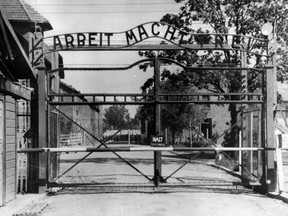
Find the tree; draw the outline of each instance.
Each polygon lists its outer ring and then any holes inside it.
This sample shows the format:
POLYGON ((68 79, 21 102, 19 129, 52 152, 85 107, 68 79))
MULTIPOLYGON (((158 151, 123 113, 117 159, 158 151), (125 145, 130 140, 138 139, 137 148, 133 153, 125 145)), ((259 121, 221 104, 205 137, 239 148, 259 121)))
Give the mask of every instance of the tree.
POLYGON ((104 121, 104 131, 110 129, 129 129, 127 128, 134 129, 139 129, 140 127, 140 122, 137 116, 137 113, 136 115, 133 119, 132 117, 131 119, 129 111, 125 106, 126 105, 114 105, 110 107, 106 109, 105 108, 104 121))
POLYGON ((104 120, 103 118, 104 124, 104 131, 108 129, 123 129, 128 127, 131 120, 130 116, 129 111, 125 106, 126 105, 113 105, 106 109, 105 108, 104 120))
MULTIPOLYGON (((222 33, 227 33, 232 31, 236 34, 257 37, 262 37, 261 32, 261 26, 267 22, 273 23, 277 36, 276 41, 280 45, 275 52, 270 55, 277 54, 277 78, 281 81, 287 80, 288 62, 287 57, 288 51, 287 46, 288 38, 287 31, 288 15, 287 0, 174 0, 182 5, 178 14, 167 14, 160 20, 174 26, 187 33, 201 33, 205 32, 200 28, 194 29, 194 21, 202 21, 203 23, 211 26, 211 32, 222 33)), ((203 88, 212 92, 227 93, 239 92, 241 88, 241 71, 236 71, 232 73, 229 71, 208 71, 202 72, 195 70, 193 71, 183 70, 183 80, 200 89, 203 88)), ((188 65, 223 65, 227 64, 236 66, 241 64, 240 52, 235 51, 201 52, 185 50, 180 52, 176 51, 160 52, 160 56, 173 59, 188 65)), ((249 91, 252 92, 261 86, 261 78, 253 72, 249 74, 249 91)), ((235 104, 230 104, 230 112, 231 118, 230 125, 236 125, 237 121, 237 116, 240 111, 235 104)), ((234 126, 227 137, 226 144, 231 146, 235 145, 230 141, 237 139, 238 129, 234 126)), ((153 57, 154 52, 140 52, 140 56, 153 57)), ((261 60, 260 56, 256 56, 257 60, 255 67, 261 67, 261 60)), ((148 65, 142 65, 141 68, 145 70, 148 65)), ((209 37, 207 37, 205 42, 209 43, 209 37)), ((248 54, 248 63, 251 57, 248 54)))
MULTIPOLYGON (((203 107, 199 108, 191 104, 162 104, 161 107, 161 123, 162 129, 167 128, 172 133, 171 139, 173 144, 175 142, 175 138, 177 134, 182 133, 183 129, 187 129, 190 131, 192 130, 202 122, 206 116, 207 112, 203 107)), ((195 91, 190 85, 190 84, 186 78, 187 74, 182 71, 177 70, 173 72, 165 68, 161 73, 160 92, 167 94, 176 93, 180 94, 191 93, 195 91)), ((139 116, 142 119, 148 120, 148 124, 150 125, 148 134, 153 134, 154 130, 154 114, 153 107, 145 105, 146 106, 142 106, 139 116)), ((142 91, 154 91, 154 83, 153 79, 149 79, 142 85, 142 91)), ((190 138, 190 143, 192 146, 192 138, 190 138)))

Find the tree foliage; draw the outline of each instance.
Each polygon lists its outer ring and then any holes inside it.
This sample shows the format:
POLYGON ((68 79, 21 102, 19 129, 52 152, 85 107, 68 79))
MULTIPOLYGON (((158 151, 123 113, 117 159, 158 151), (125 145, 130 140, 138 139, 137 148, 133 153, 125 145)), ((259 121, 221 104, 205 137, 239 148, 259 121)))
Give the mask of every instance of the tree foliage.
MULTIPOLYGON (((193 130, 199 123, 203 121, 207 114, 206 110, 202 107, 196 106, 192 104, 161 104, 161 123, 162 129, 167 128, 172 135, 171 139, 174 143, 176 135, 182 133, 183 129, 193 130)), ((192 93, 196 91, 196 89, 190 86, 189 79, 186 72, 177 70, 172 72, 171 70, 164 68, 161 74, 161 80, 159 88, 161 93, 170 94, 179 94, 192 93)), ((149 135, 154 133, 154 112, 153 107, 146 105, 141 107, 139 114, 139 118, 143 120, 143 119, 148 121, 150 126, 149 135)), ((154 79, 150 78, 143 84, 142 89, 143 90, 150 92, 154 91, 154 79)), ((170 96, 170 100, 171 99, 178 96, 170 96)))
POLYGON ((129 110, 124 106, 126 105, 113 105, 106 109, 105 108, 104 121, 104 131, 108 129, 123 129, 132 128, 134 129, 139 128, 139 121, 135 118, 131 118, 130 115, 129 110))
MULTIPOLYGON (((180 6, 179 14, 167 14, 160 20, 174 26, 187 33, 229 33, 257 37, 264 37, 261 33, 261 28, 263 24, 269 22, 274 25, 276 38, 269 42, 278 44, 277 49, 268 55, 276 55, 277 63, 277 79, 284 82, 288 77, 287 70, 288 72, 288 48, 287 50, 288 36, 287 32, 288 24, 288 0, 175 0, 180 6), (204 30, 200 25, 195 25, 196 21, 200 21, 210 26, 209 30, 204 30)), ((191 71, 185 69, 177 76, 178 82, 186 83, 199 89, 206 89, 212 92, 227 93, 232 93, 241 91, 241 71, 199 71, 195 70, 191 71)), ((241 66, 241 57, 240 52, 234 50, 230 51, 204 51, 187 50, 177 51, 174 50, 170 51, 160 51, 157 56, 173 59, 188 66, 213 66, 218 65, 241 66)), ((261 76, 255 72, 250 72, 248 76, 248 91, 253 92, 261 87, 261 76)), ((236 124, 239 111, 235 104, 230 104, 231 125, 236 124)), ((140 56, 152 58, 156 56, 155 52, 143 51, 145 52, 139 52, 140 56)), ((233 140, 237 139, 237 126, 231 129, 229 137, 233 140)), ((142 90, 149 89, 153 84, 153 79, 149 79, 142 87, 142 90)), ((196 42, 200 43, 200 39, 206 43, 211 43, 211 39, 208 34, 205 38, 199 38, 195 37, 196 42)), ((163 83, 163 77, 173 80, 175 75, 166 71, 162 75, 162 85, 163 83)), ((261 67, 261 60, 260 56, 256 56, 256 63, 255 67, 261 67)), ((143 64, 140 69, 146 70, 149 64, 143 64)), ((248 64, 251 58, 248 53, 248 64)), ((185 43, 190 43, 188 39, 185 43)), ((226 143, 233 143, 229 141, 226 143)))
MULTIPOLYGON (((288 0, 174 0, 178 3, 183 3, 178 14, 166 14, 161 21, 168 23, 188 33, 199 33, 204 31, 200 28, 195 28, 194 21, 201 21, 205 24, 210 25, 211 29, 216 33, 224 33, 233 32, 240 35, 247 35, 255 37, 262 37, 261 32, 261 28, 265 22, 269 22, 273 24, 275 29, 276 39, 278 46, 275 54, 277 55, 277 77, 279 81, 287 80, 287 72, 288 66, 287 62, 288 24, 288 0)), ((211 63, 224 58, 219 58, 219 55, 215 57, 207 54, 202 57, 193 58, 189 60, 195 61, 200 60, 206 62, 205 60, 211 63)), ((239 61, 239 57, 235 56, 240 53, 233 53, 225 54, 224 62, 229 63, 239 61)), ((189 61, 187 56, 185 61, 189 61)), ((182 58, 186 58, 182 54, 182 58)))

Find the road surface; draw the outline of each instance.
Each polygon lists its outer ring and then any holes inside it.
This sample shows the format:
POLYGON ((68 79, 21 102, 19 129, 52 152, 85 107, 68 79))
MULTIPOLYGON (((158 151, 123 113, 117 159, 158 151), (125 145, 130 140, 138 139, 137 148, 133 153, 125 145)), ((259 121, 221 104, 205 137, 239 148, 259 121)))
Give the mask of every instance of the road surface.
POLYGON ((280 201, 262 195, 256 194, 251 191, 243 191, 238 193, 207 191, 208 190, 196 191, 173 193, 109 193, 87 194, 63 194, 47 197, 48 205, 41 214, 41 216, 82 216, 86 215, 105 216, 194 216, 233 216, 288 216, 288 205, 280 201))

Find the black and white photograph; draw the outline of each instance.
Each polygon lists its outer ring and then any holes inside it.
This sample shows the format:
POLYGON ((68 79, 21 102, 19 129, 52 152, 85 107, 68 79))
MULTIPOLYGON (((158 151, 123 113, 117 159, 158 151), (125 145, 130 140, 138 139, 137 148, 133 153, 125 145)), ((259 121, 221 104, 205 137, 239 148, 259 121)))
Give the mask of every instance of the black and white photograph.
POLYGON ((213 216, 288 216, 288 0, 0 0, 0 216, 213 216))

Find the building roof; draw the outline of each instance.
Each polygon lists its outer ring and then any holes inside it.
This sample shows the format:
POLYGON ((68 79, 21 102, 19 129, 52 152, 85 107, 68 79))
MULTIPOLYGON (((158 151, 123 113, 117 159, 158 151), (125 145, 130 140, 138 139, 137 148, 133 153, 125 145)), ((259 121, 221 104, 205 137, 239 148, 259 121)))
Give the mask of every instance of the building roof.
POLYGON ((23 47, 20 42, 20 41, 15 32, 6 15, 6 13, 2 13, 1 7, 0 9, 0 37, 4 41, 0 40, 0 48, 1 52, 0 59, 0 69, 4 74, 7 78, 12 80, 23 79, 36 79, 36 72, 33 68, 23 47))
MULTIPOLYGON (((76 89, 71 85, 69 85, 65 83, 62 81, 60 81, 60 88, 63 92, 61 93, 76 94, 81 94, 81 92, 76 89)), ((93 101, 92 98, 88 98, 88 99, 83 96, 79 95, 78 98, 83 101, 91 102, 93 101)), ((90 104, 91 109, 95 110, 95 111, 99 112, 100 110, 98 105, 94 105, 90 104)), ((98 101, 100 100, 96 98, 96 101, 98 101)))
POLYGON ((11 22, 26 22, 35 23, 39 24, 44 31, 53 29, 52 28, 52 27, 48 20, 44 17, 27 3, 23 0, 1 0, 0 3, 0 7, 5 11, 6 15, 11 22))

